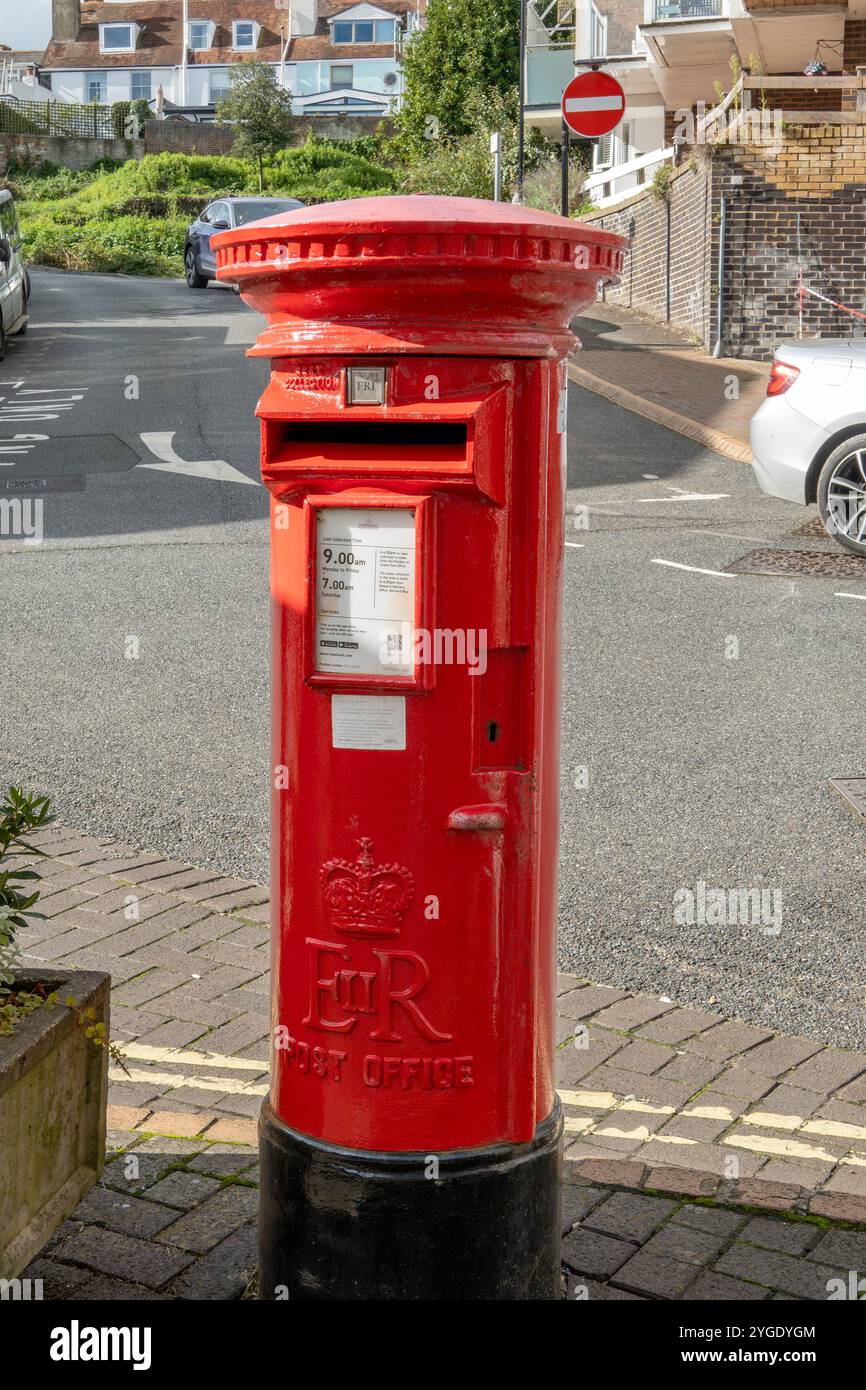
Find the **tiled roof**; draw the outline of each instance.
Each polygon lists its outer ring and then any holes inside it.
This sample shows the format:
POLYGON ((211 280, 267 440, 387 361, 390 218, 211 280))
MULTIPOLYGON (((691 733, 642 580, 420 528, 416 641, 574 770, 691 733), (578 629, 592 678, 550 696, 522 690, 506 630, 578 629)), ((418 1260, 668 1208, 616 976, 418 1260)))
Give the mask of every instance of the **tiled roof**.
MULTIPOLYGON (((174 0, 141 0, 128 4, 96 0, 81 0, 82 28, 76 42, 57 42, 51 39, 42 62, 46 68, 83 69, 176 66, 181 62, 182 23, 180 5, 174 0), (142 27, 136 50, 125 53, 100 53, 98 24, 134 22, 142 27)), ((261 26, 258 45, 253 55, 264 61, 280 61, 288 17, 287 8, 266 0, 190 0, 190 19, 215 23, 213 47, 188 53, 189 67, 237 62, 251 56, 251 52, 232 49, 233 20, 254 20, 261 26)), ((353 7, 351 3, 340 3, 320 4, 315 34, 294 38, 287 54, 288 61, 328 59, 382 58, 393 55, 392 44, 332 45, 327 20, 353 7)), ((379 8, 399 17, 417 8, 413 0, 369 0, 379 8)))

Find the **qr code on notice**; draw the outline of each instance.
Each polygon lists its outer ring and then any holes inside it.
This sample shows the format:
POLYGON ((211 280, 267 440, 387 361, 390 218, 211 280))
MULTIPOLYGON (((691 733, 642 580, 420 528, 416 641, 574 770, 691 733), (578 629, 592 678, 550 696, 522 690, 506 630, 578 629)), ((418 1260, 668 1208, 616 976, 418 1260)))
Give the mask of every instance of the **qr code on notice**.
POLYGON ((398 662, 402 659, 403 647, 403 639, 402 634, 396 633, 385 633, 385 656, 387 661, 392 662, 398 662))

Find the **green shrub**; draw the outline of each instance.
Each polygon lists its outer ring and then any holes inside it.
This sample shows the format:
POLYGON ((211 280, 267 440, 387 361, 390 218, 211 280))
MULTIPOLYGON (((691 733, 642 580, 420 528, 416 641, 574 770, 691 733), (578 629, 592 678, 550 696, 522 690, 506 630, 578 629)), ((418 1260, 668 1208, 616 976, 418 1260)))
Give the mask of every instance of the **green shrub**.
MULTIPOLYGON (((44 164, 35 169, 10 170, 20 199, 19 210, 27 259, 32 263, 70 269, 133 274, 180 275, 187 226, 207 202, 219 196, 254 194, 258 191, 257 172, 251 165, 231 156, 207 156, 164 153, 116 165, 106 161, 78 173, 44 164)), ((396 185, 394 173, 353 149, 311 138, 303 145, 284 150, 265 163, 265 190, 311 203, 360 197, 393 191, 396 185)))
MULTIPOLYGON (((39 215, 22 221, 28 257, 32 263, 71 270, 146 275, 176 276, 181 274, 184 243, 188 223, 185 219, 169 218, 156 219, 145 216, 122 216, 109 220, 80 220, 64 222, 39 215)), ((77 219, 80 215, 70 211, 69 216, 77 219)))

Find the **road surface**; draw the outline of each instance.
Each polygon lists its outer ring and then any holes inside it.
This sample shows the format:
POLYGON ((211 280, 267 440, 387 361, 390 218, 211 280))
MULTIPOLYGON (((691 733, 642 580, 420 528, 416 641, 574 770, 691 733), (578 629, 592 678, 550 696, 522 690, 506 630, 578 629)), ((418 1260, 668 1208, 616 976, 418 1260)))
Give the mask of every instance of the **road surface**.
MULTIPOLYGON (((654 992, 844 1046, 863 1045, 864 831, 826 786, 828 777, 865 774, 862 733, 864 609, 838 591, 866 595, 864 581, 727 576, 723 567, 758 545, 813 545, 790 536, 807 513, 759 496, 749 471, 573 386, 569 398, 569 523, 565 561, 565 595, 560 962, 592 979, 654 992), (711 888, 743 894, 747 920, 705 910, 711 888)), ((50 792, 65 823, 239 875, 264 880, 268 871, 268 633, 266 496, 257 482, 257 433, 252 414, 267 369, 243 357, 261 321, 221 286, 194 295, 180 283, 36 272, 30 335, 11 346, 0 372, 0 495, 43 498, 44 543, 0 536, 4 678, 0 777, 50 792), (21 433, 46 434, 48 440, 14 441, 21 433), (24 455, 2 450, 33 442, 24 455)))

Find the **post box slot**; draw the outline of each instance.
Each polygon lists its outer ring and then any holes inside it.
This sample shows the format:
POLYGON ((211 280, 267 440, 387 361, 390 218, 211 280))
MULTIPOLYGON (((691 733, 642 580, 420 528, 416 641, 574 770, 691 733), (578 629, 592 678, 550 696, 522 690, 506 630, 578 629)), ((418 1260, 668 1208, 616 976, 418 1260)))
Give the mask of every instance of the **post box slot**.
POLYGON ((272 426, 274 430, 272 458, 278 463, 293 464, 303 463, 312 470, 357 467, 365 470, 409 467, 464 472, 469 469, 468 432, 466 424, 447 422, 345 420, 341 421, 281 421, 272 426))

